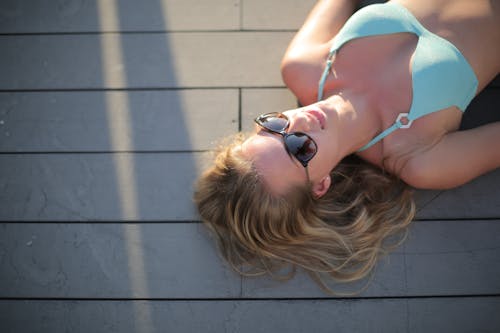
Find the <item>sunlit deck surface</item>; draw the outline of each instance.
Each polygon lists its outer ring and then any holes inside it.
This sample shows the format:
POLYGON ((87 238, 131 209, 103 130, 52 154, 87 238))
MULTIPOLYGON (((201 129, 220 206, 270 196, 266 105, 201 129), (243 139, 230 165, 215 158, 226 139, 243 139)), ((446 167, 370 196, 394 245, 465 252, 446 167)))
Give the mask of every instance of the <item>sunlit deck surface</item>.
MULTIPOLYGON (((313 5, 314 0, 164 0, 138 1, 88 0, 52 1, 2 0, 0 8, 0 332, 424 332, 500 332, 500 169, 452 191, 417 191, 418 216, 405 243, 378 265, 368 288, 359 295, 345 298, 327 296, 303 273, 285 284, 266 278, 239 278, 219 257, 212 239, 199 221, 191 199, 193 182, 204 166, 217 138, 250 128, 252 117, 262 112, 296 107, 296 101, 280 78, 279 64, 285 48, 313 5)), ((500 119, 499 81, 498 77, 470 106, 464 116, 464 129, 500 119)))

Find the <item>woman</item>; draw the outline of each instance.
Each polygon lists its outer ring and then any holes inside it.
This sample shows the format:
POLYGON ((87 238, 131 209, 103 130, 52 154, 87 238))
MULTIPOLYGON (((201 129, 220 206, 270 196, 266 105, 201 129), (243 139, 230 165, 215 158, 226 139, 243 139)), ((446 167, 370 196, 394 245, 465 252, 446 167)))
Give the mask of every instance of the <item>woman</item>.
POLYGON ((291 268, 289 278, 297 267, 303 268, 329 292, 324 277, 329 276, 340 282, 353 281, 367 276, 382 253, 398 244, 411 220, 415 210, 410 188, 445 189, 455 187, 500 166, 500 121, 467 131, 458 131, 462 114, 472 98, 498 74, 500 67, 500 23, 499 4, 488 0, 399 0, 365 7, 351 16, 355 3, 351 0, 332 0, 318 2, 286 51, 282 64, 283 79, 305 108, 261 115, 256 120, 255 132, 220 150, 213 166, 199 179, 195 197, 201 217, 215 234, 223 254, 235 269, 243 274, 275 273, 285 267, 291 268))

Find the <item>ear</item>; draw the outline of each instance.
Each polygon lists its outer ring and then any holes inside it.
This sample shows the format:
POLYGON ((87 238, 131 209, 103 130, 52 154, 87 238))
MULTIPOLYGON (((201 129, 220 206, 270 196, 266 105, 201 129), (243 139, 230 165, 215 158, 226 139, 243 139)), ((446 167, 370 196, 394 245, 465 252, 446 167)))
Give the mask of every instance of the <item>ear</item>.
POLYGON ((314 184, 312 190, 315 197, 318 198, 322 197, 328 190, 331 184, 331 180, 330 175, 327 176, 322 179, 322 180, 317 183, 314 184))

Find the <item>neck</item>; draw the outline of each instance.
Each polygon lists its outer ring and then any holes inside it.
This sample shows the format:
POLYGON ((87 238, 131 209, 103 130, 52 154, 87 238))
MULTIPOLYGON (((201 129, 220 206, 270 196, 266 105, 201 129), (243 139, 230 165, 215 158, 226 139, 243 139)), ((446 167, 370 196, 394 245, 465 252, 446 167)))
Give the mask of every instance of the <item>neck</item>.
POLYGON ((338 149, 337 153, 340 160, 346 156, 356 152, 373 138, 380 130, 382 125, 377 113, 373 108, 374 103, 370 103, 370 98, 365 94, 361 94, 344 90, 342 94, 337 95, 333 95, 327 99, 318 103, 323 110, 333 117, 334 120, 332 129, 338 134, 338 149))

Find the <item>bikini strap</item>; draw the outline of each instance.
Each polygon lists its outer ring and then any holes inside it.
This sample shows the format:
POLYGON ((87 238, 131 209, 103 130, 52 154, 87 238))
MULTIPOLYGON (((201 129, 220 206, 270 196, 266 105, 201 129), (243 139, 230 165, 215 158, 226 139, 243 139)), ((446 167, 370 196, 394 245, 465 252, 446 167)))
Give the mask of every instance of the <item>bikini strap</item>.
POLYGON ((364 151, 372 146, 390 134, 396 130, 401 128, 406 129, 411 127, 413 121, 414 120, 409 118, 409 114, 407 113, 400 113, 397 118, 394 124, 390 127, 385 130, 375 137, 367 144, 358 150, 358 152, 364 151), (407 122, 408 123, 404 124, 400 121, 404 118, 406 118, 407 122))
POLYGON ((335 50, 333 46, 328 55, 325 68, 323 72, 319 81, 318 88, 318 97, 317 101, 321 101, 323 99, 324 87, 325 82, 332 65, 333 61, 333 57, 335 53, 336 49, 335 50))

